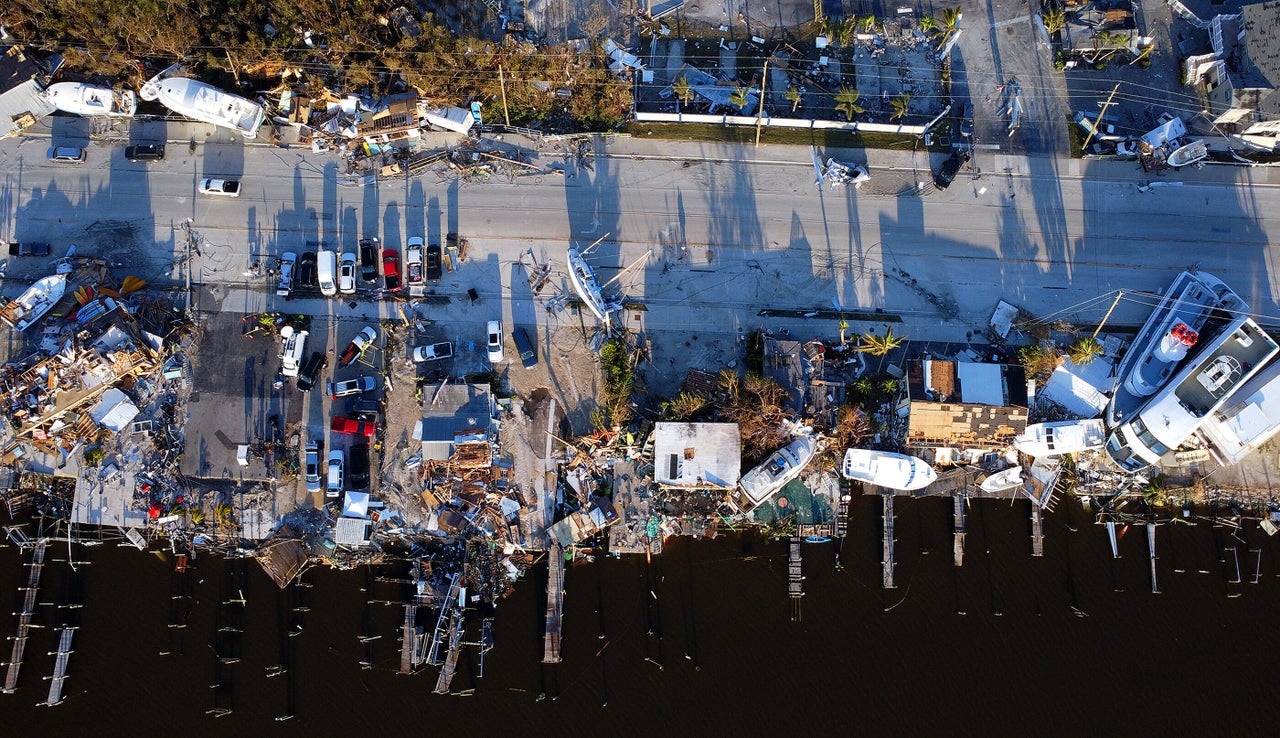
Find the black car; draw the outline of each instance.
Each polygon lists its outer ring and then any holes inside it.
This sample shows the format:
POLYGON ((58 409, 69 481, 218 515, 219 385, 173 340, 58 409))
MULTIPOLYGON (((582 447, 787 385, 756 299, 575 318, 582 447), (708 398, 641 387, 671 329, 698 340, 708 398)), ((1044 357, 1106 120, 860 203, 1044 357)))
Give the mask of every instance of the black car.
POLYGON ((51 251, 50 245, 46 243, 36 242, 24 242, 17 243, 9 243, 8 250, 10 256, 48 256, 51 251))
POLYGON ((306 252, 301 255, 298 267, 298 275, 295 283, 297 287, 305 289, 318 289, 317 267, 316 269, 317 257, 316 252, 306 252))
POLYGON ((378 251, 378 244, 377 239, 360 239, 359 244, 359 250, 360 273, 362 279, 367 282, 375 281, 379 278, 378 251))
POLYGON ((944 163, 941 169, 934 177, 935 186, 940 190, 945 189, 951 184, 962 165, 969 160, 969 155, 958 150, 954 150, 951 155, 944 163))
POLYGON ((968 104, 964 104, 961 109, 960 133, 962 137, 969 138, 973 135, 974 126, 972 114, 973 114, 972 106, 968 104))
POLYGON ((353 446, 348 450, 346 471, 348 487, 352 489, 361 489, 367 486, 370 480, 369 470, 370 464, 369 445, 364 443, 353 446))
POLYGON ((323 352, 313 351, 300 369, 296 382, 299 391, 309 391, 314 385, 327 363, 327 356, 323 352))
POLYGON ((442 257, 440 244, 431 243, 426 247, 426 257, 425 272, 427 280, 436 281, 441 280, 442 274, 442 257))
POLYGON ((127 160, 135 162, 140 161, 156 161, 164 159, 165 149, 164 145, 150 144, 152 145, 134 145, 128 146, 125 150, 125 156, 127 160))
POLYGON ((512 332, 512 337, 523 365, 527 369, 531 369, 537 366, 537 359, 534 347, 523 327, 517 327, 512 332))
POLYGON ((380 411, 380 404, 377 400, 359 397, 349 400, 347 406, 347 415, 361 420, 376 420, 377 416, 380 411))

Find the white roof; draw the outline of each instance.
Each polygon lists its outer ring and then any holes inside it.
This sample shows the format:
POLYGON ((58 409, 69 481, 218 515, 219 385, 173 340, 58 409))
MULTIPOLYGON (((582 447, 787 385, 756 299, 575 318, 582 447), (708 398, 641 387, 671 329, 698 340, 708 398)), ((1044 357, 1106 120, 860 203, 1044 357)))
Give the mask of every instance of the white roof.
POLYGON ((109 431, 119 432, 126 428, 141 411, 136 407, 121 390, 113 388, 103 393, 102 398, 89 412, 90 417, 98 424, 109 431))
POLYGON ((344 495, 344 504, 342 517, 363 518, 368 518, 369 500, 369 494, 365 492, 355 491, 346 491, 344 495))
POLYGON ((1241 390, 1252 392, 1242 399, 1231 398, 1220 413, 1211 413, 1200 428, 1201 434, 1214 445, 1220 458, 1228 463, 1237 463, 1252 451, 1268 441, 1280 430, 1280 362, 1273 362, 1256 378, 1262 381, 1261 385, 1252 383, 1241 390), (1272 375, 1263 381, 1266 374, 1272 375))
POLYGON ((741 449, 739 428, 736 423, 659 422, 654 427, 654 480, 662 484, 686 486, 713 485, 732 488, 739 480, 741 471, 741 449))
POLYGON ((1003 406, 1007 404, 1005 397, 1001 364, 983 364, 967 362, 955 362, 960 392, 960 400, 965 403, 995 406, 1003 406))
POLYGON ((371 521, 362 518, 340 517, 337 521, 333 538, 334 542, 339 545, 350 546, 365 546, 368 542, 366 531, 371 521))

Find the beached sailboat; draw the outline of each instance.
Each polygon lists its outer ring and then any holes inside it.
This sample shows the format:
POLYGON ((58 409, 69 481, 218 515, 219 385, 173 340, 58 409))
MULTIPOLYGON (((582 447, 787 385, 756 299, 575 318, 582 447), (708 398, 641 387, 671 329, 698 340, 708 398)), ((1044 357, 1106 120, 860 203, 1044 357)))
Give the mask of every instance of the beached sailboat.
POLYGON ((1001 492, 1017 488, 1023 484, 1022 466, 1012 466, 989 476, 980 484, 981 490, 991 493, 1001 492))
POLYGON ((132 117, 136 111, 137 97, 133 91, 125 90, 116 90, 106 86, 74 82, 63 82, 50 85, 45 91, 46 98, 60 111, 88 117, 95 117, 99 116, 125 118, 132 117))
POLYGON ((265 112, 262 106, 241 97, 225 92, 205 83, 189 78, 164 76, 171 70, 166 70, 144 84, 140 91, 141 99, 148 101, 157 100, 175 112, 195 120, 235 130, 246 138, 255 138, 265 119, 265 112))
POLYGON ((603 298, 600 285, 597 281, 593 270, 576 248, 570 247, 568 251, 567 260, 569 265, 571 281, 576 292, 587 307, 602 323, 609 324, 610 320, 609 316, 610 306, 606 304, 603 298))
POLYGON ((1175 168, 1194 164, 1204 159, 1208 156, 1208 151, 1207 144, 1201 140, 1199 141, 1194 141, 1175 150, 1168 156, 1167 161, 1168 165, 1175 168))
POLYGON ((867 483, 893 490, 910 491, 921 489, 936 481, 936 473, 932 467, 921 459, 908 455, 864 449, 848 449, 843 460, 841 472, 846 479, 867 483))
POLYGON ((24 331, 46 314, 62 299, 66 289, 66 275, 57 274, 40 279, 21 295, 0 309, 0 320, 19 331, 24 331))
POLYGON ((790 481, 796 478, 813 457, 816 449, 815 439, 810 436, 803 436, 796 439, 786 446, 776 451, 763 463, 745 474, 739 481, 734 500, 740 510, 747 514, 769 499, 790 481))

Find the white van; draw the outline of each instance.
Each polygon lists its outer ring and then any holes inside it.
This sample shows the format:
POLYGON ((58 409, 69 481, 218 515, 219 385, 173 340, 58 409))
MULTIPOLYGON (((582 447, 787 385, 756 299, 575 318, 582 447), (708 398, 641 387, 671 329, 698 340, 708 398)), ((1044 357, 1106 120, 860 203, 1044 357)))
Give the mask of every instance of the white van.
POLYGON ((324 296, 333 296, 337 294, 337 255, 335 251, 322 249, 317 254, 317 278, 319 289, 324 296))

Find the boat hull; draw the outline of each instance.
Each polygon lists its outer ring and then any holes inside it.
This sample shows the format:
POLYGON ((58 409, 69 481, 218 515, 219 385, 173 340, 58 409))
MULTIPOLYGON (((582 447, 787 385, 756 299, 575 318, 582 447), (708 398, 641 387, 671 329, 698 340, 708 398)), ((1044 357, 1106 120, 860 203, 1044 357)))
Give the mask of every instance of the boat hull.
POLYGON ((936 472, 930 465, 917 457, 900 454, 863 449, 848 449, 844 457, 841 471, 844 478, 895 490, 912 491, 922 489, 936 481, 936 472))
POLYGON ((590 266, 576 249, 570 248, 567 257, 571 281, 575 290, 583 302, 596 318, 602 322, 608 322, 606 308, 599 285, 590 266))
POLYGON ((66 291, 66 275, 51 275, 35 282, 30 288, 17 298, 0 309, 0 320, 19 331, 24 331, 31 327, 61 300, 66 291))
POLYGON ((1014 466, 990 476, 980 484, 980 488, 986 492, 995 493, 1015 489, 1023 485, 1022 467, 1014 466))
POLYGON ((813 438, 806 436, 793 441, 785 447, 776 451, 762 464, 753 469, 741 478, 738 487, 742 495, 742 503, 738 506, 748 508, 743 512, 748 512, 766 501, 799 475, 813 457, 815 450, 815 444, 813 438))

